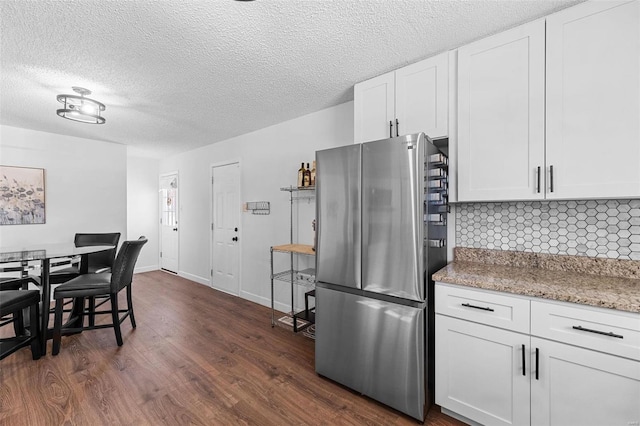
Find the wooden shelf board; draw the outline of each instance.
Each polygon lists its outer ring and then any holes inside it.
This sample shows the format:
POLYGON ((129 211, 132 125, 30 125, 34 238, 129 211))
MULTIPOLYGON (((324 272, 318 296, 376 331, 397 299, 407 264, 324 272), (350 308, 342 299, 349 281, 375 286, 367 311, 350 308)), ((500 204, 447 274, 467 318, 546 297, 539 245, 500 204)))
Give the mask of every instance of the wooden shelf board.
POLYGON ((271 247, 273 251, 284 252, 290 252, 308 255, 315 255, 315 251, 313 250, 313 246, 309 245, 297 244, 286 244, 284 245, 280 245, 271 247))

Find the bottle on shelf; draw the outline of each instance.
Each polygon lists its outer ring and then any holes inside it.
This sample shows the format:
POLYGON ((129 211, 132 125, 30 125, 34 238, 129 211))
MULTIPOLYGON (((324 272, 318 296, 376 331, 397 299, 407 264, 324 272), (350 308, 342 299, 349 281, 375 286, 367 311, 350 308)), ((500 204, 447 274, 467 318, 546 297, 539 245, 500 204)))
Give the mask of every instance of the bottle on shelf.
POLYGON ((303 173, 303 187, 309 187, 311 184, 311 172, 309 168, 309 163, 307 163, 306 168, 303 173))
POLYGON ((313 161, 312 163, 312 167, 310 177, 310 186, 315 187, 316 177, 316 161, 313 161))
POLYGON ((304 163, 301 163, 301 167, 298 170, 297 186, 300 188, 304 186, 304 178, 305 172, 304 163))

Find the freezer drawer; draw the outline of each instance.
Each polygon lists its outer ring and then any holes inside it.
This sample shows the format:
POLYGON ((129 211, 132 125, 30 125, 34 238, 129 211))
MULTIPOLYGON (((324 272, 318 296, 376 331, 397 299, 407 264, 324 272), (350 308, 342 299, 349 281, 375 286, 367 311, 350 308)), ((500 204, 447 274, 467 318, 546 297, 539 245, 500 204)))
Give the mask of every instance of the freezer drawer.
POLYGON ((319 284, 316 289, 316 372, 422 421, 425 413, 425 309, 401 305, 325 288, 319 284))

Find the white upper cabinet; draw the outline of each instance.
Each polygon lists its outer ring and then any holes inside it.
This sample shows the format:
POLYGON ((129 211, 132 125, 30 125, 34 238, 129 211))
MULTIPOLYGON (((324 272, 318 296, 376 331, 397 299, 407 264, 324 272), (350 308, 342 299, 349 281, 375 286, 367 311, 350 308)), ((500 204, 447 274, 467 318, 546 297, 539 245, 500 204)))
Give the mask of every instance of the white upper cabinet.
POLYGON ((439 55, 402 68, 395 72, 396 101, 395 108, 397 123, 396 135, 411 134, 423 132, 431 138, 435 138, 447 136, 448 118, 448 52, 439 55))
POLYGON ((547 18, 547 83, 546 162, 549 170, 553 165, 553 188, 548 187, 547 198, 619 198, 640 196, 640 1, 608 2, 592 1, 564 10, 547 18))
POLYGON ((544 148, 544 92, 545 52, 544 48, 545 26, 544 21, 536 21, 459 48, 458 53, 458 201, 532 199, 544 198, 543 188, 544 148))
POLYGON ((356 143, 364 142, 420 132, 425 132, 431 139, 447 136, 448 116, 448 52, 354 85, 354 134, 356 143))
POLYGON ((640 197, 640 0, 627 1, 589 1, 545 18, 459 48, 458 56, 458 201, 482 201, 560 199, 619 198, 640 197))
POLYGON ((395 72, 391 72, 372 79, 359 83, 354 86, 354 137, 356 143, 382 139, 389 137, 393 129, 395 117, 395 72))

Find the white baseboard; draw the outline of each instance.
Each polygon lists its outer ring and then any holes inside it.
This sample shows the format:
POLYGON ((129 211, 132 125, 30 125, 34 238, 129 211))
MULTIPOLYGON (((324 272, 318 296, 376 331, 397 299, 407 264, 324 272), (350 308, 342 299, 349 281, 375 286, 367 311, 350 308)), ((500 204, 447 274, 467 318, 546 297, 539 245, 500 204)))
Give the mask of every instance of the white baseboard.
POLYGON ((141 273, 154 271, 159 269, 159 266, 157 265, 153 265, 149 266, 145 266, 137 267, 134 269, 134 273, 141 273))
POLYGON ((271 305, 270 299, 248 292, 245 291, 241 291, 240 297, 258 304, 268 307, 272 306, 271 305))
MULTIPOLYGON (((241 291, 240 297, 266 307, 271 308, 271 299, 266 297, 261 296, 245 291, 241 291)), ((274 305, 275 310, 282 312, 289 312, 291 309, 290 304, 282 303, 276 301, 274 305)))
POLYGON ((201 277, 193 274, 188 273, 183 271, 179 271, 177 275, 184 278, 209 287, 210 286, 210 282, 208 278, 201 277))
MULTIPOLYGON (((240 297, 266 307, 271 308, 271 300, 270 298, 258 295, 245 291, 241 290, 240 295, 235 297, 240 297)), ((210 287, 209 279, 192 274, 180 270, 177 275, 181 277, 205 286, 210 287)), ((285 312, 289 312, 291 309, 290 304, 276 301, 274 307, 276 311, 285 312)), ((152 271, 161 269, 157 266, 151 266, 149 267, 136 268, 135 273, 139 273, 152 271)), ((218 291, 222 291, 222 290, 211 287, 218 291)))

